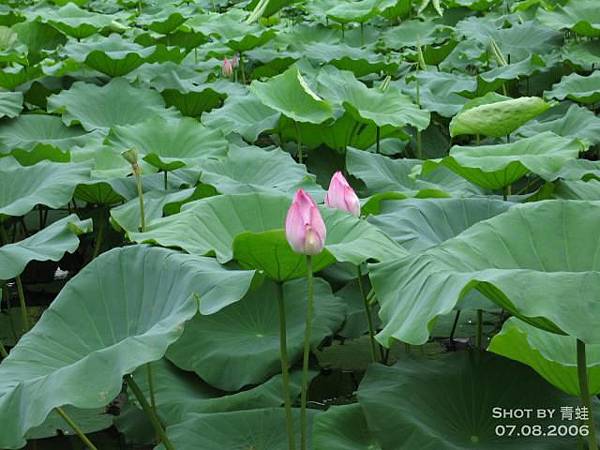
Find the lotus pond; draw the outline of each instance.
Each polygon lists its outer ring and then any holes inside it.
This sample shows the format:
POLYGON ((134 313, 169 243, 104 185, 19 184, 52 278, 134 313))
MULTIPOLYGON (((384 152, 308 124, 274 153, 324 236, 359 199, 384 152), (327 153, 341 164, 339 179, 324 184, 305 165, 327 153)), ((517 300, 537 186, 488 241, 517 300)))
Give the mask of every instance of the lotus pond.
POLYGON ((598 449, 600 366, 600 9, 599 0, 42 0, 1 0, 0 17, 0 449, 327 450, 598 449))

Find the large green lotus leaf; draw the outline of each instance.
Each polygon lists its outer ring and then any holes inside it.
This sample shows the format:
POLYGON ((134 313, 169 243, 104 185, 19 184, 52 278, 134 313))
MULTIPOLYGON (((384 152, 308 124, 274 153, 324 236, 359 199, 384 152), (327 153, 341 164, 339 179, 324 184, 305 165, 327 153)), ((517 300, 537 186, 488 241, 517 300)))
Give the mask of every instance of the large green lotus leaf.
POLYGON ((264 149, 252 146, 245 147, 231 146, 225 158, 205 160, 199 164, 202 169, 201 182, 215 187, 218 192, 226 194, 248 193, 253 191, 262 192, 271 192, 292 193, 300 187, 319 197, 323 196, 322 188, 316 184, 314 175, 308 173, 306 167, 294 161, 290 154, 279 149, 264 149))
MULTIPOLYGON (((122 202, 138 198, 136 178, 128 175, 132 173, 131 164, 127 167, 109 166, 104 170, 97 167, 92 173, 92 179, 79 185, 75 195, 82 195, 81 199, 88 195, 93 197, 97 193, 101 194, 106 188, 110 188, 113 193, 103 192, 111 197, 115 194, 120 196, 122 202)), ((142 168, 142 188, 144 192, 158 191, 162 195, 177 195, 177 192, 183 192, 190 186, 196 186, 199 176, 198 169, 181 169, 167 174, 167 187, 165 191, 165 173, 154 172, 154 168, 142 160, 140 164, 142 168)), ((121 161, 125 160, 116 149, 109 147, 103 147, 114 152, 110 157, 120 157, 121 161)), ((198 186, 198 192, 214 195, 214 190, 198 186)), ((111 204, 104 202, 98 202, 90 199, 90 203, 111 204)))
MULTIPOLYGON (((206 82, 208 78, 209 73, 201 73, 197 71, 198 67, 184 62, 177 64, 174 62, 169 61, 162 63, 146 63, 125 77, 132 82, 139 82, 142 86, 151 87, 160 92, 166 89, 177 89, 183 92, 188 92, 195 89, 198 85, 206 82)), ((215 69, 220 65, 215 59, 214 67, 206 67, 206 69, 215 69)), ((213 85, 218 85, 225 80, 216 80, 213 85)), ((239 86, 240 91, 244 91, 243 87, 239 86)))
POLYGON ((585 145, 577 139, 563 138, 551 132, 545 132, 534 136, 506 144, 471 146, 453 146, 450 150, 449 155, 437 163, 432 161, 424 163, 424 172, 427 173, 441 165, 445 166, 471 182, 487 189, 498 190, 510 185, 530 172, 534 173, 547 180, 554 180, 554 175, 566 162, 577 158, 580 152, 585 150, 585 145))
MULTIPOLYGON (((285 221, 285 217, 291 204, 291 197, 264 193, 248 193, 250 194, 222 195, 200 200, 184 205, 180 213, 160 219, 149 225, 145 233, 138 233, 128 229, 130 238, 137 242, 151 242, 168 247, 179 247, 192 254, 205 255, 214 254, 220 262, 225 263, 233 258, 233 242, 236 236, 244 232, 260 232, 281 229, 285 221)), ((340 262, 350 262, 356 265, 370 258, 381 260, 395 258, 404 253, 402 249, 377 228, 342 211, 322 208, 321 213, 327 228, 325 248, 340 262)))
POLYGON ((115 78, 109 83, 102 87, 82 82, 75 82, 70 89, 63 91, 48 98, 48 111, 62 114, 63 121, 68 125, 79 123, 88 131, 96 129, 107 130, 114 126, 136 124, 158 115, 166 119, 176 117, 177 113, 172 109, 165 109, 162 97, 156 91, 132 87, 125 79, 115 78))
POLYGON ((277 75, 283 72, 293 64, 300 59, 300 52, 292 48, 292 44, 283 44, 279 41, 283 39, 281 36, 278 36, 277 42, 273 42, 269 45, 254 49, 245 54, 255 63, 251 75, 251 79, 256 79, 269 78, 277 75), (285 51, 276 49, 285 45, 289 48, 285 51))
MULTIPOLYGON (((384 202, 379 215, 370 217, 368 221, 382 230, 411 253, 418 253, 435 246, 458 235, 465 230, 477 223, 505 212, 513 204, 501 200, 482 197, 453 199, 445 198, 415 199, 409 199, 401 201, 384 202)), ((477 309, 494 310, 499 308, 477 291, 471 291, 462 298, 456 308, 463 310, 477 309)), ((455 314, 451 314, 453 322, 455 314)))
POLYGON ((11 157, 0 158, 0 215, 15 216, 23 216, 33 209, 37 205, 43 205, 53 208, 59 208, 67 204, 71 199, 77 185, 82 182, 89 180, 90 172, 89 166, 81 164, 65 164, 43 161, 33 166, 25 167, 19 165, 17 161, 11 157))
POLYGON ((358 399, 372 435, 379 441, 382 448, 405 449, 465 450, 470 449, 504 449, 527 448, 549 450, 576 448, 578 437, 555 438, 526 436, 514 437, 499 436, 495 428, 499 425, 526 425, 557 426, 561 424, 560 415, 561 407, 578 407, 577 399, 567 396, 545 382, 528 367, 488 353, 459 352, 434 359, 406 359, 390 367, 372 364, 358 390, 358 399), (534 414, 531 419, 494 418, 492 411, 494 407, 514 411, 518 408, 533 408, 534 414), (554 417, 550 419, 537 418, 534 413, 538 409, 554 410, 554 417))
MULTIPOLYGON (((285 410, 281 408, 266 408, 240 411, 209 414, 189 414, 184 421, 179 424, 168 427, 167 432, 169 439, 176 448, 186 449, 196 448, 206 450, 241 449, 274 450, 288 450, 285 410)), ((310 443, 313 419, 319 412, 313 409, 307 409, 308 441, 310 443)), ((293 409, 294 428, 299 431, 299 409, 293 409)), ((300 446, 300 433, 296 432, 296 449, 300 446)), ((164 445, 159 445, 156 450, 165 450, 164 445)))
MULTIPOLYGON (((183 335, 167 352, 167 357, 180 368, 193 371, 212 386, 228 391, 235 391, 247 386, 261 383, 281 370, 279 346, 279 317, 277 301, 277 283, 266 280, 261 287, 247 294, 242 300, 208 316, 198 315, 186 325, 183 335)), ((286 316, 288 357, 291 365, 302 357, 306 315, 307 284, 305 279, 300 279, 283 283, 283 294, 286 316)), ((334 296, 328 283, 318 277, 315 281, 315 309, 311 341, 312 348, 318 346, 325 337, 333 335, 343 322, 345 315, 345 306, 342 300, 334 296)))
MULTIPOLYGON (((239 234, 233 241, 233 257, 243 267, 257 270, 265 274, 271 279, 279 281, 284 281, 306 276, 306 256, 293 251, 286 239, 285 231, 281 229, 257 233, 247 232, 239 234)), ((335 258, 329 251, 325 250, 313 257, 313 271, 317 272, 336 262, 335 258)))
POLYGON ((587 181, 591 179, 600 180, 600 161, 594 161, 585 159, 569 160, 556 174, 557 177, 565 180, 582 180, 587 181))
POLYGON ((369 89, 361 82, 357 80, 351 72, 338 70, 332 67, 326 67, 318 74, 319 93, 332 103, 339 103, 359 121, 375 125, 380 127, 388 125, 396 127, 401 127, 407 125, 412 125, 421 131, 429 125, 429 112, 421 109, 411 102, 409 98, 391 86, 385 93, 376 88, 369 89))
POLYGON ((74 146, 80 146, 93 141, 99 143, 103 136, 98 130, 89 133, 79 127, 66 127, 59 117, 39 114, 28 114, 0 124, 0 142, 6 150, 0 150, 0 154, 10 154, 22 164, 31 165, 45 159, 60 162, 67 162, 71 160, 70 152, 74 146))
POLYGON ((492 91, 502 85, 502 81, 515 80, 530 76, 545 69, 548 66, 553 65, 549 62, 546 62, 542 57, 536 54, 532 54, 531 56, 518 62, 509 64, 505 66, 499 66, 495 68, 479 74, 478 81, 478 92, 492 91))
POLYGON ((563 35, 554 29, 539 25, 534 21, 515 21, 508 28, 503 17, 491 14, 483 16, 472 16, 458 23, 455 30, 466 39, 477 40, 483 48, 489 48, 492 39, 497 45, 504 58, 512 64, 520 62, 529 58, 533 55, 545 55, 556 50, 563 42, 563 35))
MULTIPOLYGON (((182 204, 215 194, 214 189, 199 184, 196 188, 182 189, 174 192, 170 191, 164 191, 152 190, 144 194, 144 202, 145 220, 147 224, 162 217, 168 212, 171 214, 178 211, 182 204)), ((126 230, 135 230, 139 228, 141 220, 139 200, 137 197, 130 200, 122 205, 110 209, 111 221, 116 227, 126 230)))
POLYGON ((576 180, 578 181, 568 180, 557 180, 552 186, 551 184, 552 190, 550 194, 550 198, 564 199, 569 200, 600 200, 600 181, 593 179, 588 181, 576 180))
POLYGON ((390 27, 383 32, 382 37, 388 48, 399 50, 406 47, 414 47, 418 45, 428 45, 446 40, 449 35, 450 29, 439 25, 430 20, 426 21, 416 20, 409 20, 402 22, 399 26, 390 27))
POLYGON ((508 135, 527 122, 550 108, 550 104, 546 103, 543 99, 536 97, 520 97, 520 98, 497 102, 474 107, 463 111, 456 115, 450 123, 450 133, 452 137, 460 135, 469 134, 474 135, 478 134, 495 137, 502 137, 508 135))
POLYGON ((505 101, 512 100, 511 97, 505 96, 492 91, 485 94, 485 95, 468 100, 461 111, 466 111, 473 108, 481 106, 505 101))
POLYGON ((327 17, 335 21, 343 24, 353 22, 363 23, 368 21, 377 15, 378 15, 379 11, 378 7, 382 0, 361 0, 357 1, 348 1, 336 2, 335 6, 327 11, 327 17))
POLYGON ((104 406, 117 396, 122 387, 122 377, 145 363, 160 359, 169 345, 180 337, 185 322, 193 317, 198 308, 198 301, 211 305, 216 309, 241 298, 249 287, 253 274, 246 271, 227 271, 213 260, 145 246, 132 246, 111 250, 99 256, 66 285, 32 330, 20 340, 0 366, 0 417, 3 424, 0 445, 5 448, 20 448, 24 443, 23 437, 28 430, 41 424, 54 407, 72 405, 79 408, 95 408, 104 406))
POLYGON ((255 94, 262 103, 270 108, 275 110, 298 122, 308 122, 318 124, 333 117, 333 113, 331 105, 325 100, 321 98, 310 88, 297 67, 293 66, 280 75, 272 78, 266 82, 253 81, 250 87, 251 92, 255 94))
POLYGON ((198 67, 194 64, 185 62, 178 64, 170 61, 161 63, 145 64, 130 74, 128 78, 139 81, 143 84, 160 92, 168 106, 174 106, 187 116, 196 117, 221 105, 222 101, 228 97, 243 97, 247 92, 247 88, 240 84, 224 79, 218 79, 211 82, 206 82, 211 71, 220 66, 219 60, 212 60, 217 63, 212 67, 207 67, 206 72, 202 74, 197 71, 198 67))
POLYGON ((198 117, 204 113, 212 110, 220 105, 226 97, 226 94, 212 88, 215 86, 205 85, 201 88, 199 87, 195 90, 184 92, 177 89, 166 89, 160 93, 164 99, 167 106, 172 106, 178 109, 182 115, 190 117, 198 117))
MULTIPOLYGON (((467 95, 474 92, 477 88, 477 82, 475 78, 464 74, 459 74, 446 72, 424 71, 419 71, 415 77, 419 84, 419 98, 421 106, 426 110, 436 112, 445 117, 451 117, 457 114, 469 100, 463 94, 467 95)), ((408 93, 416 100, 416 82, 413 82, 409 85, 399 87, 403 90, 408 93)))
POLYGON ((466 39, 459 42, 449 54, 439 65, 440 70, 448 72, 456 71, 466 73, 474 69, 483 72, 489 68, 484 64, 489 58, 485 50, 485 46, 473 39, 466 39))
POLYGON ((84 41, 70 41, 64 48, 64 54, 79 63, 84 63, 89 67, 105 74, 111 77, 117 77, 127 74, 135 69, 151 58, 155 53, 158 47, 144 47, 120 36, 116 33, 106 37, 100 35, 88 38, 84 41))
POLYGON ((55 222, 33 235, 21 241, 0 247, 0 279, 7 280, 14 278, 22 273, 29 261, 59 261, 65 253, 73 253, 79 246, 79 235, 92 231, 92 222, 90 218, 82 222, 74 213, 63 219, 55 222))
POLYGON ((538 8, 536 18, 543 24, 551 29, 558 30, 566 28, 570 29, 583 36, 596 37, 600 36, 600 14, 597 3, 593 0, 580 0, 572 1, 563 6, 559 4, 553 10, 548 11, 543 8, 538 8))
POLYGON ((23 84, 40 77, 42 73, 41 65, 24 66, 9 66, 0 70, 0 87, 9 90, 13 90, 23 84))
POLYGON ((554 98, 560 100, 564 100, 565 98, 585 104, 593 104, 600 101, 600 71, 595 71, 587 76, 582 76, 576 73, 563 77, 561 81, 553 86, 551 90, 544 93, 545 97, 554 98))
MULTIPOLYGON (((111 427, 115 416, 107 413, 105 407, 94 409, 80 409, 66 405, 63 409, 74 421, 83 432, 87 434, 103 430, 111 427)), ((57 436, 68 436, 73 434, 73 431, 61 416, 53 410, 46 419, 43 424, 28 431, 25 437, 27 440, 32 439, 40 439, 57 436)))
MULTIPOLYGON (((493 337, 488 350, 530 366, 550 383, 565 392, 574 396, 580 396, 579 383, 577 369, 577 347, 575 338, 567 336, 562 336, 541 330, 513 317, 503 324, 502 331, 493 337)), ((600 345, 587 345, 586 351, 588 378, 590 394, 595 395, 600 393, 600 345)))
MULTIPOLYGON (((269 44, 274 47, 278 45, 287 50, 286 53, 290 53, 289 48, 295 48, 296 45, 304 46, 306 43, 321 42, 333 44, 342 42, 340 32, 322 24, 312 24, 299 22, 293 28, 284 33, 279 33, 275 39, 269 44)), ((305 4, 307 11, 311 11, 315 7, 319 7, 322 3, 322 1, 305 4)), ((300 59, 301 55, 295 54, 293 59, 300 59)), ((323 20, 325 20, 325 13, 322 13, 323 20)), ((254 51, 259 51, 264 49, 257 49, 254 51)))
MULTIPOLYGON (((345 153, 347 148, 352 147, 363 149, 367 149, 375 145, 377 136, 377 128, 374 124, 359 122, 349 113, 341 110, 342 115, 331 123, 327 122, 322 124, 302 123, 298 125, 302 144, 306 149, 319 149, 319 154, 321 158, 324 146, 341 154, 345 153)), ((401 129, 390 126, 385 126, 380 129, 380 141, 382 154, 388 148, 386 141, 390 140, 389 153, 394 154, 401 152, 409 139, 409 135, 401 129)), ((284 142, 294 141, 297 135, 295 123, 284 116, 279 121, 278 133, 284 142)))
POLYGON ((600 143, 600 118, 588 109, 574 104, 569 105, 568 102, 563 102, 556 107, 551 109, 536 119, 524 125, 516 131, 517 134, 525 137, 529 137, 549 131, 551 131, 560 136, 571 138, 578 138, 587 145, 594 145, 600 143))
POLYGON ((23 94, 20 92, 0 92, 0 117, 7 117, 12 118, 17 117, 20 113, 23 107, 23 94))
MULTIPOLYGON (((164 358, 151 363, 153 370, 153 389, 159 414, 166 425, 172 425, 181 421, 189 413, 213 413, 252 409, 266 407, 277 407, 283 404, 281 375, 276 375, 262 384, 240 392, 232 393, 221 391, 203 382, 194 373, 181 370, 164 358)), ((141 367, 133 374, 140 387, 148 399, 150 394, 146 367, 141 367)), ((300 394, 300 378, 298 372, 293 372, 290 378, 290 387, 292 399, 300 394)))
POLYGON ((219 38, 221 42, 231 49, 238 52, 246 52, 256 47, 260 47, 275 37, 276 33, 275 30, 263 27, 256 23, 250 24, 244 22, 248 12, 233 8, 230 8, 227 12, 222 14, 216 13, 209 13, 196 15, 185 24, 187 26, 208 36, 215 36, 219 38))
POLYGON ((172 32, 185 22, 193 13, 192 9, 188 6, 179 5, 177 6, 168 4, 164 6, 156 6, 149 8, 144 8, 143 13, 136 18, 136 24, 149 29, 154 32, 166 35, 172 32))
POLYGON ((488 10, 493 6, 501 2, 500 0, 449 0, 448 5, 453 8, 464 7, 468 8, 475 11, 484 11, 488 10))
POLYGON ((42 21, 48 23, 63 33, 72 37, 79 39, 87 37, 96 33, 101 29, 110 26, 115 18, 113 15, 106 15, 92 12, 80 8, 73 3, 68 3, 59 9, 53 8, 43 8, 29 14, 38 18, 42 21))
POLYGON ((369 431, 361 406, 355 403, 351 404, 331 407, 325 412, 315 417, 313 428, 313 450, 382 450, 382 448, 369 431))
POLYGON ((28 60, 29 64, 34 64, 39 62, 45 58, 45 51, 56 49, 59 45, 63 45, 68 39, 59 31, 47 24, 35 21, 26 21, 15 24, 12 28, 17 34, 19 41, 25 44, 28 49, 28 60))
POLYGON ((159 170, 170 171, 187 166, 195 166, 208 158, 226 155, 228 144, 219 129, 209 129, 193 118, 171 119, 164 119, 160 117, 153 117, 143 122, 114 127, 109 138, 114 146, 128 148, 135 148, 143 159, 159 170))
POLYGON ((565 60, 580 67, 584 70, 591 71, 600 64, 600 49, 594 40, 586 41, 574 40, 569 43, 561 47, 561 54, 565 60))
POLYGON ((479 194, 480 190, 475 186, 448 170, 442 170, 430 173, 425 176, 417 176, 414 172, 422 161, 418 160, 398 159, 394 160, 385 156, 349 148, 346 155, 346 162, 348 172, 365 183, 368 194, 376 194, 384 192, 397 192, 402 194, 406 197, 449 196, 449 195, 468 196, 479 194))
POLYGON ((221 108, 216 109, 202 116, 202 122, 213 128, 219 128, 226 135, 232 132, 238 133, 245 139, 250 142, 255 142, 260 134, 265 131, 275 129, 280 117, 280 113, 269 107, 264 105, 260 100, 253 95, 229 97, 221 108))
POLYGON ((383 343, 389 346, 393 338, 415 344, 425 343, 436 317, 450 312, 461 298, 475 288, 497 304, 528 323, 552 332, 574 336, 589 344, 600 344, 600 330, 592 325, 595 315, 600 308, 598 291, 600 272, 595 256, 597 246, 580 236, 594 236, 593 230, 600 215, 600 202, 552 200, 514 206, 504 213, 476 224, 457 236, 419 254, 401 259, 372 266, 370 277, 381 305, 380 314, 384 327, 377 337, 383 343))
POLYGON ((372 47, 364 48, 353 47, 342 42, 298 42, 294 46, 301 55, 316 65, 330 64, 338 69, 351 71, 355 76, 359 77, 382 71, 387 73, 394 72, 398 67, 398 65, 386 59, 385 57, 374 52, 372 47))
POLYGON ((380 215, 370 217, 369 222, 375 225, 397 242, 412 253, 418 253, 441 243, 458 235, 466 229, 479 222, 493 217, 506 211, 513 204, 501 200, 484 197, 480 198, 466 198, 452 199, 448 198, 410 199, 394 202, 384 202, 380 215))

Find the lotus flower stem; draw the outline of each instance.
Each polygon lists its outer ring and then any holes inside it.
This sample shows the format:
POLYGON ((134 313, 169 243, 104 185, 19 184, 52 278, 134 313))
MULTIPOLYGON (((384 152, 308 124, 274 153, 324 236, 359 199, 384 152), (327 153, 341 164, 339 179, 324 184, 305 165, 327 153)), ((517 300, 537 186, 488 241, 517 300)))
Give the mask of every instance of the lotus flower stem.
MULTIPOLYGON (((422 143, 421 130, 417 129, 416 134, 416 149, 417 157, 418 159, 422 159, 422 143)), ((416 102, 418 107, 421 108, 420 95, 420 83, 418 77, 416 77, 416 102)), ((420 54, 420 45, 418 48, 420 54)))
POLYGON ((30 330, 29 316, 24 294, 24 291, 20 275, 15 278, 16 282, 17 290, 20 306, 20 309, 22 321, 22 330, 24 333, 30 330))
POLYGON ((585 343, 577 338, 577 365, 579 382, 580 394, 582 405, 586 408, 588 413, 587 418, 587 423, 589 431, 588 437, 589 441, 589 450, 598 450, 598 443, 597 443, 595 426, 591 404, 588 381, 587 364, 585 343))
POLYGON ((175 448, 168 438, 157 415, 148 403, 142 391, 134 380, 133 376, 130 374, 126 376, 127 384, 131 389, 137 400, 151 422, 162 442, 167 450, 175 450, 175 448))
POLYGON ((141 175, 139 171, 135 171, 136 183, 137 188, 140 207, 140 231, 144 233, 146 229, 145 216, 144 200, 142 182, 141 175))
POLYGON ((449 344, 451 348, 454 348, 454 338, 459 319, 460 318, 461 310, 457 310, 449 338, 449 344))
POLYGON ((295 450, 295 437, 292 413, 289 383, 289 363, 287 351, 287 334, 285 310, 283 296, 283 286, 279 281, 276 285, 278 309, 279 313, 280 336, 280 356, 282 372, 282 382, 286 420, 286 424, 288 439, 288 446, 289 450, 295 450))
POLYGON ((304 343, 302 375, 301 404, 300 418, 301 426, 301 450, 307 450, 307 424, 306 409, 308 393, 308 371, 310 348, 312 325, 313 306, 314 298, 313 272, 312 255, 306 255, 307 279, 307 308, 304 343))
POLYGON ((380 128, 378 125, 376 128, 376 153, 379 154, 380 152, 380 128))
POLYGON ((365 45, 364 44, 364 24, 362 21, 360 24, 361 46, 365 45))
POLYGON ((370 344, 372 361, 375 362, 377 361, 376 352, 376 345, 374 337, 374 330, 371 312, 367 297, 365 293, 362 281, 362 276, 360 264, 357 268, 358 282, 359 290, 363 299, 364 307, 368 325, 370 344))
POLYGON ((503 200, 506 201, 508 200, 508 198, 511 194, 511 185, 507 185, 504 190, 503 195, 503 200))
POLYGON ((167 170, 164 170, 163 172, 164 186, 164 190, 167 191, 168 189, 168 174, 167 170))
POLYGON ((477 329, 476 342, 476 346, 478 349, 482 349, 483 343, 483 312, 480 308, 477 311, 477 329))
MULTIPOLYGON (((20 304, 20 309, 22 321, 22 331, 26 332, 30 329, 29 322, 29 317, 26 303, 24 293, 22 282, 19 274, 15 279, 16 283, 18 296, 20 304)), ((9 239, 5 229, 2 223, 0 223, 0 242, 4 245, 9 244, 9 239)))
POLYGON ((62 408, 56 406, 55 410, 65 421, 73 430, 84 444, 91 450, 98 450, 96 446, 92 443, 75 422, 67 414, 62 408))
POLYGON ((150 401, 152 410, 156 413, 156 403, 154 387, 154 381, 153 370, 151 364, 152 363, 147 363, 146 366, 148 384, 150 397, 150 401))
POLYGON ((303 158, 301 144, 301 137, 298 122, 294 121, 296 133, 297 149, 297 154, 299 163, 302 164, 303 162, 303 158))
POLYGON ((94 244, 94 248, 92 256, 92 260, 96 258, 99 255, 103 240, 104 234, 105 224, 105 220, 109 220, 105 216, 103 208, 99 217, 98 226, 98 230, 94 244))
POLYGON ((241 75, 242 81, 242 83, 245 85, 247 83, 246 79, 244 61, 243 56, 240 52, 239 59, 239 70, 241 75))

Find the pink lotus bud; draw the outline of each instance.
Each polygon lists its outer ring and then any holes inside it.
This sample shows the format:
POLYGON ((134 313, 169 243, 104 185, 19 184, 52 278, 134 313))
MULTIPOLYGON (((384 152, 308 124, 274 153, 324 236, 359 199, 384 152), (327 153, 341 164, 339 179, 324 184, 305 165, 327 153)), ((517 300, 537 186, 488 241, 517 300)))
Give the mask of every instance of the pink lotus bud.
POLYGON ((360 203, 358 197, 340 171, 337 171, 331 179, 328 191, 325 197, 325 205, 330 208, 339 209, 348 212, 356 217, 360 217, 360 203))
POLYGON ((285 224, 286 237, 291 247, 298 253, 309 255, 315 255, 320 253, 324 247, 326 235, 326 228, 318 208, 316 204, 310 196, 303 189, 299 189, 296 193, 293 201, 288 211, 285 224))
POLYGON ((239 58, 238 54, 236 54, 232 57, 231 62, 231 64, 233 68, 237 68, 239 64, 239 58))
POLYGON ((227 77, 231 77, 233 73, 233 66, 232 61, 227 59, 228 58, 224 58, 222 65, 222 68, 221 68, 223 76, 227 77))

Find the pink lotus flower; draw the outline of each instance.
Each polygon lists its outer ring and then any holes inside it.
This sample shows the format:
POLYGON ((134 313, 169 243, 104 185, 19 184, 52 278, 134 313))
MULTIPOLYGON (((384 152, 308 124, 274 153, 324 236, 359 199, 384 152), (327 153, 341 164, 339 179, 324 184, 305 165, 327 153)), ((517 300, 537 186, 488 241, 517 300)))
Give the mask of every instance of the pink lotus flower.
POLYGON ((328 191, 325 197, 325 205, 330 208, 339 209, 348 212, 356 217, 360 217, 360 204, 359 199, 355 192, 340 171, 337 171, 331 179, 328 191))
POLYGON ((320 253, 324 247, 326 235, 326 228, 318 208, 314 201, 303 189, 299 189, 296 193, 293 201, 288 211, 285 223, 286 238, 295 252, 307 255, 315 255, 320 253))
POLYGON ((239 57, 236 53, 231 59, 230 61, 232 65, 233 68, 237 68, 239 64, 239 57))
POLYGON ((234 69, 233 60, 230 60, 225 57, 223 61, 221 69, 223 76, 227 77, 231 77, 234 69))

